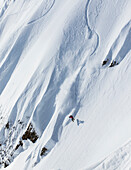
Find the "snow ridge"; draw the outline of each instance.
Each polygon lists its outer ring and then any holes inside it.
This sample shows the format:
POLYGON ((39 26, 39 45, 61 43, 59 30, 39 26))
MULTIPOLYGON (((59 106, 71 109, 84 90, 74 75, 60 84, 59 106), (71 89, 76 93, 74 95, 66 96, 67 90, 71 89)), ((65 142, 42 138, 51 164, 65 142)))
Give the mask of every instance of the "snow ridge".
POLYGON ((104 61, 108 61, 106 63, 106 65, 112 64, 109 66, 113 66, 113 63, 116 62, 115 65, 117 65, 123 60, 130 50, 130 45, 129 45, 131 42, 131 19, 122 29, 118 36, 111 47, 104 61))
MULTIPOLYGON (((64 1, 58 0, 42 0, 38 1, 28 0, 20 0, 10 3, 7 8, 3 7, 3 13, 0 19, 0 113, 0 166, 1 168, 27 170, 33 169, 38 170, 43 169, 47 170, 52 169, 73 170, 88 169, 92 170, 97 169, 107 170, 125 168, 130 168, 130 143, 121 148, 120 147, 130 139, 131 105, 130 106, 131 98, 131 71, 130 67, 131 61, 131 14, 130 9, 131 1, 127 0, 123 1, 119 0, 78 0, 74 1, 68 0, 64 1), (74 123, 69 119, 69 115, 73 115, 75 119, 74 123)), ((3 1, 4 4, 10 1, 3 1)))

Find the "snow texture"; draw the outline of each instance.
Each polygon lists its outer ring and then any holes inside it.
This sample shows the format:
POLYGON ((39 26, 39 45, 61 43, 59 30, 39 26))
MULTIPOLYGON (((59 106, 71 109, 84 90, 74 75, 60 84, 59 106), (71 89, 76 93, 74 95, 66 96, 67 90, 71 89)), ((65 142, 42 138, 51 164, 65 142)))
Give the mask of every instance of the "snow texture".
POLYGON ((131 57, 131 0, 68 0, 64 1, 58 0, 1 0, 0 3, 0 168, 10 170, 52 170, 127 170, 131 169, 131 124, 131 57), (73 115, 75 119, 74 123, 69 119, 69 115, 73 115))

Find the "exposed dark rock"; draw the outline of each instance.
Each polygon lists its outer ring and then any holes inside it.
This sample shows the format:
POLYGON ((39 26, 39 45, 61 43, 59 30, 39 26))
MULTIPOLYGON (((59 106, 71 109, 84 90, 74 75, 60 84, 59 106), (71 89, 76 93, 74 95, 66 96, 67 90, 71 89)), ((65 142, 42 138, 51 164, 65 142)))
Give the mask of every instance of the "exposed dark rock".
POLYGON ((32 141, 34 144, 38 138, 38 136, 36 132, 35 133, 35 129, 34 129, 32 124, 30 123, 26 131, 22 137, 23 140, 27 140, 28 139, 32 141))
POLYGON ((4 168, 7 168, 5 167, 9 166, 9 164, 5 162, 4 163, 4 168))
POLYGON ((43 156, 44 154, 44 157, 47 153, 46 154, 47 148, 45 147, 43 147, 40 155, 43 156))
POLYGON ((115 62, 117 61, 112 61, 111 65, 108 67, 112 67, 119 64, 120 63, 115 62))
POLYGON ((20 124, 23 124, 23 121, 18 120, 19 125, 20 124))
POLYGON ((18 142, 20 143, 16 145, 15 150, 16 150, 20 147, 18 146, 23 146, 23 142, 21 141, 18 142))
POLYGON ((104 60, 102 64, 102 66, 106 65, 109 60, 109 59, 105 60, 104 60))
POLYGON ((9 121, 5 126, 8 130, 9 128, 9 121))

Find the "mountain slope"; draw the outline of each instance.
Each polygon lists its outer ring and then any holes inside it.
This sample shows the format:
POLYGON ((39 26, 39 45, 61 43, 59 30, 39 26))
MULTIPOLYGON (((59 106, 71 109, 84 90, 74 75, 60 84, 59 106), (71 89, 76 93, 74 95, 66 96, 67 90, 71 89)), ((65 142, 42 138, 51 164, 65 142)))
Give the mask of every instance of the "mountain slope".
MULTIPOLYGON (((0 40, 1 44, 0 51, 0 93, 1 117, 0 121, 1 167, 5 167, 10 164, 7 169, 13 169, 19 167, 19 169, 60 169, 65 170, 69 169, 73 170, 80 169, 101 169, 101 166, 106 169, 116 169, 114 165, 107 167, 103 162, 108 156, 130 140, 131 132, 130 128, 131 117, 130 113, 131 107, 130 103, 131 101, 131 56, 130 46, 131 40, 131 14, 130 10, 131 2, 128 0, 123 1, 119 0, 100 0, 74 1, 46 0, 37 2, 30 0, 26 1, 24 0, 16 1, 4 1, 1 6, 0 31, 1 35, 0 40), (76 118, 74 123, 69 120, 70 113, 76 118)), ((124 165, 118 164, 117 169, 124 167, 130 168, 130 163, 126 167, 127 161, 124 165)), ((112 162, 117 162, 115 155, 112 162)))

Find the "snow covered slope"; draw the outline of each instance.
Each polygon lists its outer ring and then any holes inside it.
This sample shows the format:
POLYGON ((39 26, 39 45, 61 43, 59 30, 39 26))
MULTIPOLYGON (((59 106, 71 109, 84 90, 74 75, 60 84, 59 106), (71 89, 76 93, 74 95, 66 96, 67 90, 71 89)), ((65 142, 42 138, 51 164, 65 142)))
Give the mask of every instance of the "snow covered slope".
POLYGON ((109 170, 120 169, 127 169, 131 168, 130 159, 131 154, 130 150, 131 124, 131 57, 131 0, 68 0, 64 1, 58 0, 11 0, 5 0, 0 2, 0 168, 27 170, 38 170, 42 169, 47 170, 55 169, 68 170, 82 170, 105 169, 109 170), (68 120, 71 114, 75 117, 75 121, 68 120), (128 144, 122 147, 127 141, 128 144))

